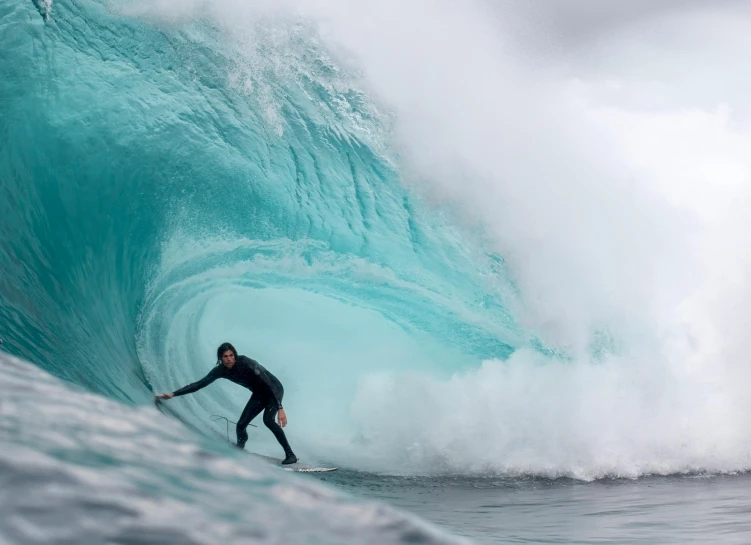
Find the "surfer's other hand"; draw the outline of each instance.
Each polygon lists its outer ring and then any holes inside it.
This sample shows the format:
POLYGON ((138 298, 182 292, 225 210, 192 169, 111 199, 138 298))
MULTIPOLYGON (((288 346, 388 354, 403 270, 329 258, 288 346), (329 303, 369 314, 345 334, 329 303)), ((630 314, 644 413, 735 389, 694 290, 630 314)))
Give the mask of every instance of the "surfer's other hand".
POLYGON ((287 418, 284 409, 280 409, 278 413, 278 423, 281 427, 285 427, 287 424, 287 418))
POLYGON ((158 399, 167 400, 171 399, 174 395, 173 393, 166 393, 162 394, 157 394, 155 397, 158 399))

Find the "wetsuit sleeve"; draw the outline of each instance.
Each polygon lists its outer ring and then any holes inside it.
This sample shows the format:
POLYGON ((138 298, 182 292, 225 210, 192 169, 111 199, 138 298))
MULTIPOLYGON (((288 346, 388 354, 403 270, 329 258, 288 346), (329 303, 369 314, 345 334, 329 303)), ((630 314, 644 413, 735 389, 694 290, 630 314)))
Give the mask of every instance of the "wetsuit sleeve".
POLYGON ((213 382, 221 376, 221 369, 219 365, 213 369, 203 378, 198 381, 177 390, 172 394, 175 396, 180 396, 198 391, 213 382))
POLYGON ((282 395, 275 380, 272 380, 264 368, 254 360, 251 360, 254 370, 262 382, 267 385, 273 396, 277 410, 282 409, 282 395))

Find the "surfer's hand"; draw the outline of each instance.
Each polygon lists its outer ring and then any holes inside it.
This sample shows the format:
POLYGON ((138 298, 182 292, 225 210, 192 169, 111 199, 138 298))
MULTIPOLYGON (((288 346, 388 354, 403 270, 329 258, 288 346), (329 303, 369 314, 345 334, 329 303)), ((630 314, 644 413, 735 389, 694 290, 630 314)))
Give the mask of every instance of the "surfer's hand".
POLYGON ((162 394, 157 394, 155 397, 158 399, 167 400, 171 399, 174 395, 173 393, 166 393, 162 394))
POLYGON ((287 418, 284 409, 280 409, 278 413, 278 422, 281 427, 285 427, 287 424, 287 418))

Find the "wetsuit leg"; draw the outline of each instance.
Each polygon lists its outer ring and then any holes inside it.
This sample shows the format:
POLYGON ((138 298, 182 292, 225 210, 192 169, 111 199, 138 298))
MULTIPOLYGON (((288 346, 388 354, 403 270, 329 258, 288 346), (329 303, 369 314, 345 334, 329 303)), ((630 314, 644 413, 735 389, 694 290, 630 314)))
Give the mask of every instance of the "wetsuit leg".
POLYGON ((267 403, 266 399, 261 399, 254 395, 252 395, 245 407, 237 423, 236 429, 237 437, 237 446, 243 449, 248 438, 247 427, 254 418, 263 410, 267 403))
POLYGON ((286 456, 293 455, 292 450, 288 442, 285 434, 282 428, 275 420, 276 415, 278 411, 277 410, 273 403, 269 403, 265 408, 263 417, 263 421, 266 426, 275 436, 277 440, 284 449, 286 456))

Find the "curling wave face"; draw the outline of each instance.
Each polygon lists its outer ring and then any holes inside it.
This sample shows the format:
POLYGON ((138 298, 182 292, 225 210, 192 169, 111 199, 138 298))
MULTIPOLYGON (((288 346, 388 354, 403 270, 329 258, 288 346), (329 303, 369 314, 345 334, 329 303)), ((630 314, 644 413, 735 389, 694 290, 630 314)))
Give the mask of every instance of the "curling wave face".
MULTIPOLYGON (((335 3, 257 2, 111 3, 92 0, 22 3, 0 0, 0 32, 4 56, 0 66, 0 176, 5 197, 0 200, 0 319, 9 350, 58 377, 132 406, 148 402, 154 390, 171 390, 204 375, 213 364, 215 346, 227 340, 268 367, 285 385, 291 440, 299 454, 355 468, 400 473, 501 473, 590 478, 698 471, 731 472, 750 468, 746 357, 748 347, 738 340, 736 313, 722 308, 745 284, 720 282, 726 269, 744 270, 736 259, 737 223, 705 225, 653 188, 672 178, 673 166, 702 156, 661 155, 640 141, 645 132, 666 135, 665 140, 719 133, 732 145, 744 140, 727 132, 723 113, 647 115, 596 102, 597 89, 519 68, 489 17, 475 3, 459 8, 448 2, 346 8, 335 3), (427 9, 454 34, 438 33, 422 15, 427 9)), ((170 411, 186 424, 207 434, 225 433, 208 415, 238 413, 248 393, 217 383, 211 390, 169 403, 170 411)), ((726 218, 747 218, 742 202, 738 205, 726 218)), ((713 173, 711 160, 686 170, 713 173)), ((268 447, 262 433, 250 438, 261 449, 268 447)), ((716 163, 738 166, 724 155, 716 163)))
MULTIPOLYGON (((317 47, 288 31, 279 45, 266 35, 258 39, 273 61, 295 52, 291 65, 279 67, 260 54, 237 57, 220 30, 200 23, 164 28, 114 13, 97 3, 55 3, 55 17, 35 18, 32 6, 4 5, 7 52, 17 61, 3 64, 4 132, 7 136, 1 165, 8 197, 3 204, 4 299, 0 305, 9 349, 57 375, 121 401, 143 403, 154 389, 170 389, 204 374, 212 364, 215 345, 227 338, 274 370, 284 382, 301 435, 309 434, 312 452, 333 434, 345 441, 358 431, 347 412, 363 376, 411 369, 445 377, 486 357, 507 357, 519 335, 501 301, 510 284, 497 280, 504 263, 477 243, 470 243, 445 218, 428 211, 406 190, 379 140, 384 118, 317 47)), ((235 413, 245 393, 220 390, 188 401, 177 412, 195 428, 205 426, 208 406, 235 413)))

